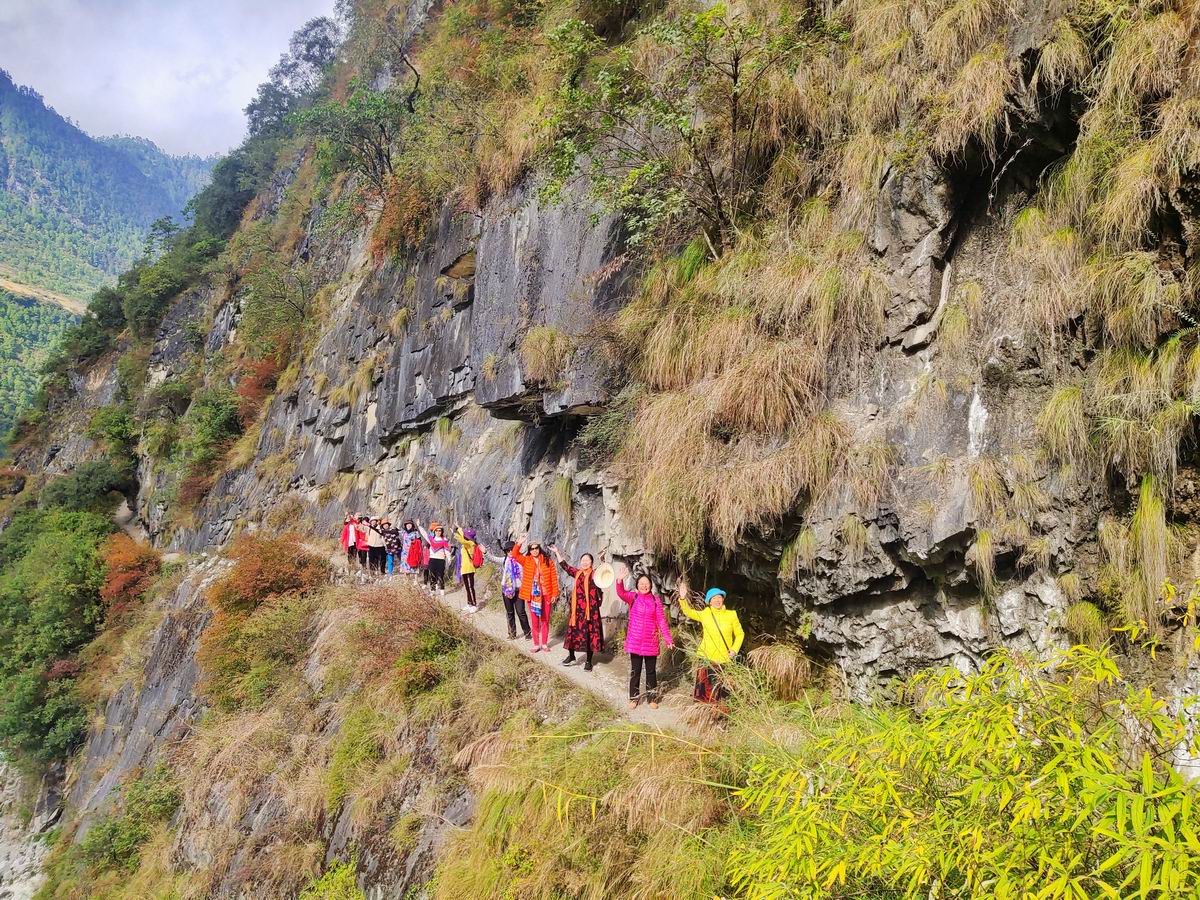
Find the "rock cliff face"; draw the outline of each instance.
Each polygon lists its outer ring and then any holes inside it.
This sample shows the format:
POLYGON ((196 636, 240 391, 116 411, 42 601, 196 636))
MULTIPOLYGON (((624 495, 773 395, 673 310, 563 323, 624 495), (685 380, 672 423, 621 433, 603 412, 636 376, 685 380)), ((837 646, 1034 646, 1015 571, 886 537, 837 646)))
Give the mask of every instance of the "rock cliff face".
MULTIPOLYGON (((613 556, 652 564, 637 525, 622 513, 620 473, 582 458, 572 440, 584 418, 609 402, 615 364, 596 335, 631 291, 633 266, 626 261, 619 222, 596 213, 581 187, 560 204, 546 207, 526 184, 474 216, 444 208, 420 253, 373 263, 364 230, 336 240, 318 239, 321 209, 314 213, 303 250, 333 288, 319 339, 292 383, 271 401, 252 462, 221 475, 187 527, 169 528, 163 496, 171 481, 143 464, 136 507, 153 538, 165 548, 194 552, 221 545, 241 530, 297 523, 332 536, 345 511, 360 509, 474 523, 491 541, 526 532, 560 544, 566 552, 605 548, 613 556), (533 328, 569 335, 572 348, 552 385, 533 380, 520 347, 533 328)), ((970 667, 997 644, 1044 649, 1060 640, 1056 619, 1067 602, 1053 574, 1088 563, 1097 510, 1094 499, 1047 477, 1035 487, 1052 499, 1035 524, 1051 545, 1050 561, 1035 572, 1018 566, 1017 551, 996 538, 996 570, 1005 588, 986 602, 966 557, 980 524, 972 492, 973 465, 1033 450, 1032 423, 1053 379, 1003 310, 1023 290, 1001 239, 1031 175, 1022 165, 991 186, 928 165, 887 174, 869 245, 890 271, 885 338, 864 375, 845 387, 835 405, 861 438, 891 447, 889 484, 861 551, 849 555, 836 537, 851 498, 821 498, 820 513, 807 512, 817 544, 815 565, 792 583, 778 580, 779 560, 794 523, 752 533, 735 557, 710 556, 709 580, 727 585, 761 630, 800 629, 815 653, 840 667, 855 690, 865 694, 881 678, 942 661, 970 667), (979 283, 989 298, 989 338, 979 346, 983 378, 948 385, 930 400, 924 387, 939 352, 939 319, 957 289, 979 283)), ((201 287, 183 294, 166 315, 150 358, 150 384, 182 374, 199 353, 216 354, 237 332, 240 296, 201 287), (212 327, 198 333, 207 308, 212 327)), ((84 410, 111 401, 118 388, 111 359, 85 373, 71 402, 84 410)), ((58 472, 86 457, 90 441, 69 428, 38 463, 58 472)))
MULTIPOLYGON (((651 563, 635 522, 622 515, 620 473, 587 465, 571 442, 583 416, 607 403, 613 363, 592 336, 630 289, 618 224, 594 215, 583 195, 547 210, 526 188, 491 205, 480 219, 444 213, 421 255, 371 266, 362 244, 312 249, 338 285, 322 336, 293 386, 273 400, 253 464, 222 476, 196 516, 197 527, 164 534, 152 484, 144 484, 138 508, 162 542, 176 549, 202 550, 287 509, 318 532, 333 533, 345 510, 366 509, 475 523, 492 540, 529 531, 574 552, 593 548, 651 563), (570 335, 575 347, 554 385, 536 383, 526 374, 520 351, 523 336, 541 326, 570 335)), ((993 325, 982 382, 950 385, 936 401, 922 401, 920 385, 938 351, 939 314, 959 285, 978 281, 1001 308, 1016 291, 998 243, 1010 188, 993 201, 994 214, 973 209, 979 198, 958 195, 933 170, 895 175, 871 241, 892 272, 886 343, 879 347, 869 374, 848 389, 837 405, 862 439, 887 444, 896 456, 887 497, 869 522, 863 552, 849 556, 836 539, 838 524, 852 508, 848 498, 827 497, 813 530, 819 547, 813 570, 781 588, 776 572, 790 525, 748 535, 742 553, 709 559, 709 578, 729 586, 763 629, 803 626, 815 651, 841 667, 854 688, 865 692, 880 678, 941 661, 971 666, 998 643, 1044 649, 1057 641, 1056 616, 1067 603, 1052 574, 1080 564, 1097 510, 1067 484, 1039 484, 1054 500, 1037 526, 1052 537, 1052 560, 1037 573, 1017 568, 1017 553, 997 540, 996 565, 1007 589, 986 603, 965 557, 980 525, 971 495, 972 467, 1007 454, 1032 452, 1032 423, 1046 396, 1049 375, 1001 315, 993 325)), ((237 324, 236 296, 218 310, 208 347, 219 347, 237 324)), ((168 324, 155 354, 166 361, 176 337, 168 324)))
POLYGON ((26 823, 20 811, 22 782, 4 761, 0 759, 0 897, 4 900, 31 900, 42 881, 41 864, 47 850, 41 834, 53 823, 53 818, 35 815, 26 823))
MULTIPOLYGON (((491 542, 527 531, 572 552, 590 549, 654 565, 638 526, 622 509, 622 473, 582 456, 574 439, 586 417, 606 408, 623 374, 599 335, 635 288, 640 271, 616 218, 598 212, 578 184, 556 205, 543 203, 532 176, 476 214, 445 203, 419 251, 376 261, 369 250, 371 222, 347 232, 321 227, 328 213, 318 205, 304 223, 296 257, 311 263, 327 288, 319 337, 265 412, 252 460, 221 475, 185 526, 168 521, 171 478, 142 460, 135 507, 154 540, 164 548, 195 552, 222 545, 241 530, 297 524, 331 537, 347 509, 471 522, 491 542), (533 334, 567 336, 550 376, 523 351, 533 334)), ((749 532, 733 556, 711 551, 703 566, 707 580, 724 584, 760 631, 798 631, 814 654, 840 668, 854 691, 864 695, 882 678, 943 661, 970 667, 998 644, 1043 650, 1063 640, 1058 619, 1068 603, 1056 576, 1095 570, 1095 523, 1109 502, 1100 487, 1031 467, 1020 488, 1040 499, 1021 514, 1021 527, 1040 542, 1036 560, 1010 535, 991 527, 980 482, 1002 477, 995 462, 1028 460, 1037 453, 1033 424, 1053 387, 1090 360, 1046 357, 1022 319, 1031 278, 1011 249, 1012 220, 1078 135, 1079 119, 1069 96, 1044 104, 1025 92, 1017 99, 1035 108, 1006 139, 1001 159, 984 162, 970 151, 948 160, 888 161, 864 242, 887 280, 882 334, 862 370, 838 382, 831 402, 860 442, 885 448, 887 483, 852 547, 838 535, 855 504, 850 496, 820 497, 785 520, 749 532), (941 365, 950 356, 944 321, 962 294, 973 290, 985 299, 966 365, 957 373, 941 365), (779 566, 802 521, 812 532, 813 564, 782 579, 779 566), (978 558, 985 531, 989 550, 985 566, 978 558)), ((236 338, 244 290, 201 285, 181 294, 164 318, 149 360, 149 385, 180 376, 236 338)), ((114 361, 107 357, 79 378, 49 449, 23 463, 52 473, 67 470, 91 451, 77 423, 118 393, 114 361)), ((1035 2, 1022 11, 1006 39, 1014 58, 1040 46, 1049 30, 1049 8, 1035 2)), ((282 167, 255 215, 273 216, 301 167, 296 160, 282 167)))

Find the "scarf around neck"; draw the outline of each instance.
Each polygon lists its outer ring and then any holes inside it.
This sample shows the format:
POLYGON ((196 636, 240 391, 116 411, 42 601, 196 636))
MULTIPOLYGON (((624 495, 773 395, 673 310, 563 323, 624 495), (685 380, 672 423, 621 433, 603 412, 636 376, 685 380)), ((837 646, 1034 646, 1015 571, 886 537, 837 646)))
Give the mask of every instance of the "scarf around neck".
POLYGON ((591 590, 593 568, 580 569, 575 578, 575 588, 572 592, 569 626, 576 626, 576 615, 577 599, 579 595, 579 589, 581 578, 583 585, 583 594, 585 606, 584 613, 585 617, 590 616, 591 590))

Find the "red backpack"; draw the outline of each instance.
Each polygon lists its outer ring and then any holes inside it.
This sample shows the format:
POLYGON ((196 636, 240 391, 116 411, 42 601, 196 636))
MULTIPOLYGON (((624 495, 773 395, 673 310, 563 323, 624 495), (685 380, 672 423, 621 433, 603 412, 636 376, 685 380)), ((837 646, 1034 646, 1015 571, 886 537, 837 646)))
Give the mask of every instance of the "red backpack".
POLYGON ((482 547, 479 543, 475 543, 472 552, 472 563, 474 567, 479 568, 484 564, 484 555, 482 547))

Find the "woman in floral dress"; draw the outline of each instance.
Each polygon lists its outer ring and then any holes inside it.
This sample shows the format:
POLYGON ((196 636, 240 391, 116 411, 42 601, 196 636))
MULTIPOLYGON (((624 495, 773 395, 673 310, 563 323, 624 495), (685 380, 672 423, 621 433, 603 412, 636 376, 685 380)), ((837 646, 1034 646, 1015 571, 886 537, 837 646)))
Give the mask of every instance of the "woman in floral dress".
POLYGON ((569 653, 563 662, 564 666, 577 663, 576 652, 586 653, 584 671, 593 670, 593 655, 603 651, 603 626, 601 616, 601 608, 603 601, 603 592, 595 583, 593 577, 593 556, 587 552, 581 556, 579 568, 566 563, 557 547, 551 546, 551 550, 566 573, 574 578, 574 585, 570 595, 570 612, 563 646, 569 653))

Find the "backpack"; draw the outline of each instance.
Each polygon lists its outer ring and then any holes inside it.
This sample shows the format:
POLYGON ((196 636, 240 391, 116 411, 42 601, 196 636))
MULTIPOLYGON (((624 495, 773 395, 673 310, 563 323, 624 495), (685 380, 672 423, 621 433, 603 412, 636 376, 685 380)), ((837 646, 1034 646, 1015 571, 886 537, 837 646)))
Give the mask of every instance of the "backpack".
POLYGON ((510 556, 506 560, 502 577, 502 583, 501 588, 503 596, 510 599, 516 596, 519 590, 522 578, 522 570, 520 564, 510 556))
POLYGON ((484 563, 484 553, 482 548, 479 543, 475 543, 472 552, 471 557, 472 565, 477 568, 481 567, 484 563))

